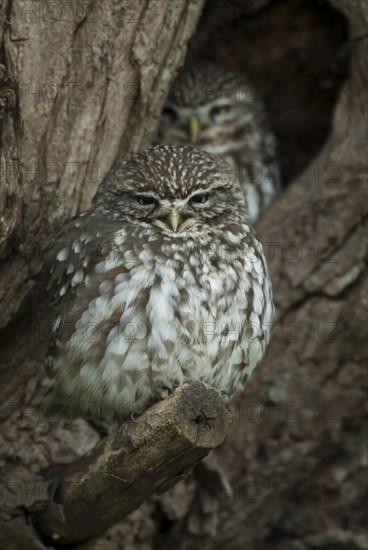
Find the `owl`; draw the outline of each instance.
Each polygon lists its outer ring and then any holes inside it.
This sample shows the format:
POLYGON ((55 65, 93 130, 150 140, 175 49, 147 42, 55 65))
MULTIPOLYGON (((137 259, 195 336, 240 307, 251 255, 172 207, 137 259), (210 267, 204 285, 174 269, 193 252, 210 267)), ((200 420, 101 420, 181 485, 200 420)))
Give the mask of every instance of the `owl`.
POLYGON ((256 90, 248 81, 245 76, 226 67, 209 62, 202 61, 184 66, 174 82, 160 119, 157 142, 172 144, 193 144, 210 153, 221 156, 237 175, 247 199, 249 220, 254 224, 264 210, 278 193, 280 189, 280 177, 276 154, 276 141, 269 127, 264 105, 256 90))
POLYGON ((94 411, 97 417, 123 419, 133 413, 142 411, 162 395, 162 388, 174 389, 185 382, 197 380, 203 381, 228 394, 240 389, 264 354, 268 343, 273 312, 272 290, 268 270, 261 246, 253 228, 245 221, 246 201, 238 181, 226 163, 202 150, 191 146, 158 145, 136 154, 118 163, 101 184, 91 208, 68 221, 49 249, 50 271, 50 286, 55 296, 55 310, 47 368, 54 382, 48 401, 74 405, 80 410, 94 411))

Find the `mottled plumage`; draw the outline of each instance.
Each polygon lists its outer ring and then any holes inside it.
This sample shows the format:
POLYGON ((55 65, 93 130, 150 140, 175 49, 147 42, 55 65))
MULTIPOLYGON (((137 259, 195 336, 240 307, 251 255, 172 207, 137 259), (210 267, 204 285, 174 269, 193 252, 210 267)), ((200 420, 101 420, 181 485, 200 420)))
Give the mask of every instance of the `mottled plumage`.
POLYGON ((264 354, 268 341, 273 310, 271 284, 261 246, 254 231, 245 221, 246 202, 238 182, 225 163, 196 147, 167 145, 152 147, 119 163, 101 185, 91 208, 68 222, 50 249, 52 264, 50 284, 58 300, 48 361, 48 372, 54 379, 54 393, 82 409, 88 407, 103 416, 123 417, 134 411, 141 411, 157 398, 163 386, 174 387, 190 380, 201 380, 230 393, 243 387, 247 378, 264 354))
POLYGON ((192 143, 210 153, 219 155, 226 161, 237 176, 247 197, 249 218, 252 223, 256 222, 262 212, 271 202, 280 189, 280 178, 277 160, 275 139, 269 127, 265 109, 257 90, 250 84, 244 75, 226 67, 209 62, 198 62, 184 67, 174 82, 162 114, 158 134, 158 143, 181 144, 192 143))

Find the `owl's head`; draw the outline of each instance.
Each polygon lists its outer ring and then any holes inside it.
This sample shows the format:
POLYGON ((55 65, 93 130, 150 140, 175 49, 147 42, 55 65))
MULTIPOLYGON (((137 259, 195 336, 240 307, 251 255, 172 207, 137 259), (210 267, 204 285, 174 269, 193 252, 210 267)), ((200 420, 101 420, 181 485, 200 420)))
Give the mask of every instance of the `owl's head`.
POLYGON ((254 127, 259 127, 260 121, 264 119, 265 113, 263 103, 256 90, 247 80, 244 75, 229 68, 205 61, 184 66, 174 82, 161 116, 158 134, 158 142, 163 143, 180 144, 191 143, 213 154, 225 154, 243 145, 248 135, 252 136, 254 127))
POLYGON ((98 208, 111 218, 140 225, 150 225, 163 232, 178 236, 222 225, 228 225, 244 221, 246 214, 245 198, 235 174, 228 165, 216 157, 200 149, 188 145, 184 146, 159 145, 133 155, 118 164, 108 175, 100 187, 94 201, 98 208))

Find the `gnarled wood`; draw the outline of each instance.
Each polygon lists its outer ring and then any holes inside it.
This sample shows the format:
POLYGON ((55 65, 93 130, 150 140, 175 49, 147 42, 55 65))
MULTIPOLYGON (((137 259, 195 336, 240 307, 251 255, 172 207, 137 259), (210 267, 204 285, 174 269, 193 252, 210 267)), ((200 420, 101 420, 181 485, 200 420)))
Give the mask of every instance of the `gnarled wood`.
POLYGON ((223 443, 230 420, 230 414, 226 409, 219 392, 200 382, 182 385, 168 398, 151 407, 136 420, 127 422, 84 456, 60 470, 52 489, 53 497, 46 510, 33 516, 33 522, 43 536, 57 545, 75 543, 101 533, 137 508, 150 496, 156 492, 162 493, 191 472, 194 463, 202 458, 213 448, 223 443))

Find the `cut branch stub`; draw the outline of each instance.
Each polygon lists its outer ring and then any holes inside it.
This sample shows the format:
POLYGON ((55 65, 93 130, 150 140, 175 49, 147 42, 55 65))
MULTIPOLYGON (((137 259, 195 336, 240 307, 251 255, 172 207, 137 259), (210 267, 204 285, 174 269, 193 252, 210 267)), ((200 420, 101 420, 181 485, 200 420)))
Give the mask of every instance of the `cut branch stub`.
POLYGON ((203 383, 195 382, 180 387, 166 400, 158 402, 139 417, 137 421, 128 421, 86 455, 66 467, 59 476, 56 489, 47 508, 32 516, 33 523, 41 535, 54 545, 79 542, 101 533, 136 509, 152 494, 165 491, 191 471, 191 466, 224 441, 230 421, 230 415, 219 392, 203 383))

